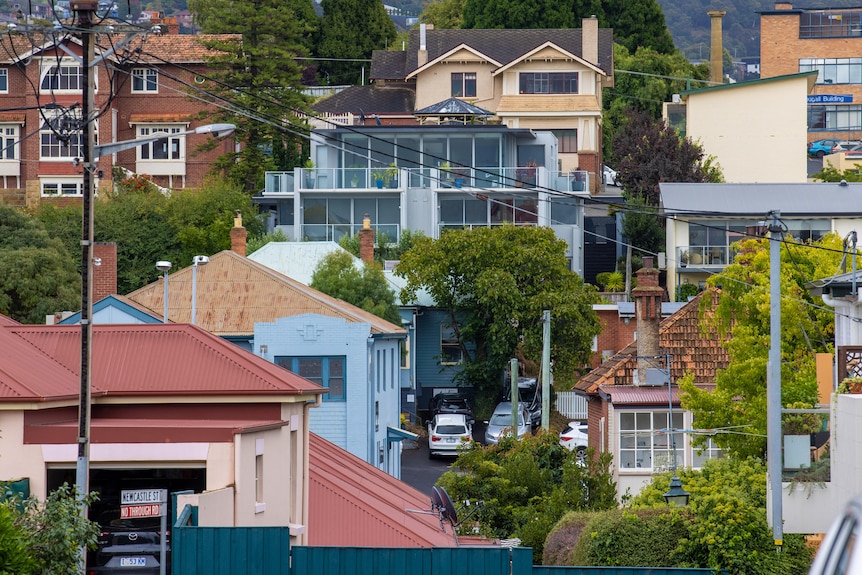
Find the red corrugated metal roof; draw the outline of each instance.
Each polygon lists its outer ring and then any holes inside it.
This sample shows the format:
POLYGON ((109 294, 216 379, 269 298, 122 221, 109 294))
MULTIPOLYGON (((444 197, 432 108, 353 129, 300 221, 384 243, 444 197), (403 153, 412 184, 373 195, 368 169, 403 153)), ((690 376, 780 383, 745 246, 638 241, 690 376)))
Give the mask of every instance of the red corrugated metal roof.
MULTIPOLYGON (((100 395, 123 396, 165 395, 182 396, 221 395, 294 395, 323 393, 323 388, 198 327, 185 324, 138 324, 134 325, 96 325, 93 329, 92 355, 92 385, 94 398, 100 395)), ((44 401, 78 396, 80 390, 81 326, 39 326, 15 324, 0 326, 0 345, 4 350, 0 362, 0 397, 11 400, 44 401)))
POLYGON ((430 511, 430 494, 424 494, 316 435, 310 433, 309 460, 309 497, 308 544, 314 546, 409 547, 452 547, 457 545, 450 525, 446 523, 446 533, 442 530, 437 516, 408 510, 430 511))

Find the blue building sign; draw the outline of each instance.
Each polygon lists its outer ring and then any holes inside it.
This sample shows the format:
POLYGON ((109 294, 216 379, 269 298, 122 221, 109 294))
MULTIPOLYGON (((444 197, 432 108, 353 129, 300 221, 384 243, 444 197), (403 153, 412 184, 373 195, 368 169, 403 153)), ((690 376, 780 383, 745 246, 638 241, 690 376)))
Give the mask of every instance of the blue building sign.
POLYGON ((819 94, 815 95, 811 95, 807 96, 807 104, 845 104, 853 102, 853 94, 847 94, 839 95, 831 94, 819 94))

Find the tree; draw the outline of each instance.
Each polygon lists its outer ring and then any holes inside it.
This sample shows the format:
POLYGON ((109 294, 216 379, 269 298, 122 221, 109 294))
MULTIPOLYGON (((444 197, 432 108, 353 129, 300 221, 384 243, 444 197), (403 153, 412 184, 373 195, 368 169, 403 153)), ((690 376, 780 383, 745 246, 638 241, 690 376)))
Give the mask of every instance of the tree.
POLYGON ((663 11, 657 0, 605 0, 602 4, 604 15, 603 25, 614 28, 614 42, 623 45, 631 52, 641 47, 652 49, 661 54, 673 54, 676 50, 671 35, 666 25, 663 11))
POLYGON ((0 504, 0 575, 36 575, 36 562, 28 545, 27 537, 15 523, 14 507, 10 503, 0 504))
POLYGON ((0 277, 0 312, 24 323, 44 323, 46 317, 59 311, 79 309, 80 305, 80 277, 76 270, 73 259, 60 240, 52 239, 38 220, 28 216, 11 207, 0 205, 0 269, 4 270, 0 277))
POLYGON ((355 259, 349 253, 341 250, 328 254, 320 263, 313 273, 310 287, 332 296, 343 300, 400 326, 401 318, 395 302, 395 295, 389 287, 381 269, 374 265, 363 265, 361 270, 354 265, 355 259))
POLYGON ((321 0, 321 6, 324 13, 322 18, 320 39, 317 49, 317 56, 326 60, 320 67, 321 81, 330 85, 359 83, 362 79, 361 69, 368 64, 351 60, 371 59, 373 50, 385 50, 397 36, 394 24, 380 0, 321 0))
POLYGON ((580 26, 580 20, 573 10, 572 2, 556 2, 552 0, 465 0, 463 20, 463 28, 474 29, 530 29, 553 28, 574 28, 580 26))
POLYGON ((713 165, 711 158, 705 158, 702 149, 687 138, 682 138, 662 120, 657 120, 646 112, 631 108, 626 112, 627 119, 614 137, 613 148, 617 171, 627 198, 641 197, 651 206, 658 206, 660 194, 659 183, 667 181, 674 182, 720 182, 722 178, 719 169, 713 165))
MULTIPOLYGON (((560 445, 557 434, 541 431, 535 436, 529 435, 519 440, 510 435, 505 436, 499 444, 485 447, 474 444, 473 448, 463 452, 453 464, 453 470, 443 474, 438 481, 455 502, 468 500, 485 502, 474 515, 482 535, 498 538, 520 537, 524 546, 533 547, 534 563, 540 563, 545 540, 553 525, 568 511, 602 510, 616 507, 616 488, 610 468, 611 457, 606 453, 595 460, 590 454, 585 465, 578 462, 578 454, 560 445)), ((463 531, 474 528, 472 524, 468 527, 462 526, 463 531)))
POLYGON ((208 83, 208 90, 217 97, 230 102, 230 106, 205 110, 203 114, 217 122, 228 122, 237 125, 236 135, 243 143, 242 150, 219 157, 216 165, 247 193, 255 193, 263 187, 263 177, 266 170, 288 169, 298 165, 302 146, 296 136, 285 137, 282 124, 304 125, 297 117, 307 104, 301 90, 302 67, 297 59, 308 54, 307 43, 316 25, 315 21, 303 20, 311 15, 300 0, 289 3, 279 0, 189 0, 189 7, 204 32, 214 34, 232 34, 201 40, 214 54, 208 61, 216 81, 208 83))
POLYGON ((438 240, 419 238, 414 248, 403 253, 395 273, 408 281, 400 296, 402 303, 414 301, 418 289, 426 288, 438 308, 448 311, 449 321, 461 344, 464 363, 457 376, 461 382, 473 386, 477 393, 490 396, 497 392, 504 367, 520 348, 527 358, 541 358, 543 308, 552 309, 551 350, 555 381, 561 389, 573 383, 575 371, 588 363, 592 340, 600 328, 591 304, 598 302, 597 292, 570 269, 565 255, 566 243, 556 237, 551 228, 505 225, 497 227, 445 231, 438 240))
POLYGON ((436 29, 457 29, 462 27, 463 21, 463 16, 466 0, 439 0, 426 4, 419 18, 422 23, 433 24, 436 29))
MULTIPOLYGON (((703 317, 728 338, 729 365, 716 375, 716 388, 711 393, 696 388, 689 377, 680 381, 682 407, 692 411, 696 427, 703 429, 732 429, 736 433, 718 433, 712 438, 717 445, 735 455, 763 457, 766 445, 766 381, 770 318, 770 298, 769 247, 766 239, 747 239, 734 245, 735 259, 721 274, 711 277, 707 285, 716 288, 720 285, 717 304, 713 309, 712 298, 702 299, 703 317)), ((831 233, 815 244, 809 245, 788 240, 781 249, 781 383, 782 405, 799 404, 814 406, 818 397, 814 358, 814 352, 831 352, 833 348, 834 318, 830 309, 816 304, 805 285, 810 280, 832 276, 840 263, 842 239, 831 233)))

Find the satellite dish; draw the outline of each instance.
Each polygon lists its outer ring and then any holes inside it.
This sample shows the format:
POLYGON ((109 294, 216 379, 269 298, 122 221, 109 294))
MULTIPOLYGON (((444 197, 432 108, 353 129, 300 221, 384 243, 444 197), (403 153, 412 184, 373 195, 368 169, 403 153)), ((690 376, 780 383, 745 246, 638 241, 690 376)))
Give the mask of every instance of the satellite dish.
POLYGON ((432 486, 432 489, 430 497, 431 503, 431 507, 432 511, 439 510, 443 508, 443 501, 440 493, 440 489, 436 486, 432 486))
POLYGON ((438 488, 435 487, 438 491, 442 501, 441 518, 446 519, 454 526, 458 523, 457 518, 457 513, 451 499, 443 486, 438 488))

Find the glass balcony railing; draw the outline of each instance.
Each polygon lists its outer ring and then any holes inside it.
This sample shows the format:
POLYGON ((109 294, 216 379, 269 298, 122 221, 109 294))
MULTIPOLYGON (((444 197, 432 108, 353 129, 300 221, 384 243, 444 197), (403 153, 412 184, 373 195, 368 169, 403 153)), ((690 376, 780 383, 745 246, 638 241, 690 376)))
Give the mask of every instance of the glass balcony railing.
POLYGON ((520 188, 567 192, 590 191, 590 174, 585 171, 557 172, 540 167, 450 167, 442 166, 435 168, 298 168, 292 171, 276 171, 266 172, 264 193, 273 195, 314 190, 374 190, 378 189, 401 190, 408 188, 453 189, 466 188, 482 190, 510 190, 520 188))
POLYGON ((676 258, 677 266, 681 268, 689 266, 694 267, 709 267, 726 266, 732 263, 733 255, 727 246, 677 246, 676 258))

